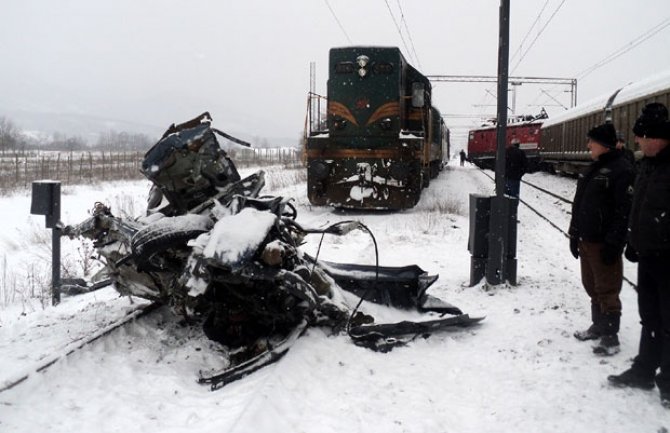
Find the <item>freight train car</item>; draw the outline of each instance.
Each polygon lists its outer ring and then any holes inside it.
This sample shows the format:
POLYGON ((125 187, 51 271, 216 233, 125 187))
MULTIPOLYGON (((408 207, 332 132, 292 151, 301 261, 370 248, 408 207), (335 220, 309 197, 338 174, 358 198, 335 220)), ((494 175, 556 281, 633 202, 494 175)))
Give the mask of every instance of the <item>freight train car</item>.
POLYGON ((591 162, 590 154, 586 145, 586 134, 590 128, 608 121, 613 123, 615 127, 623 136, 629 148, 639 154, 632 132, 632 128, 643 107, 648 103, 657 102, 670 106, 670 70, 639 82, 632 83, 614 91, 568 110, 543 122, 540 134, 540 154, 543 166, 552 171, 573 174, 581 173, 591 162))
POLYGON ((431 105, 431 85, 428 79, 407 62, 397 47, 346 47, 330 49, 325 122, 311 121, 306 142, 306 155, 308 167, 308 198, 312 204, 361 209, 396 209, 411 208, 418 202, 422 189, 439 173, 449 156, 449 132, 439 111, 431 105))
MULTIPOLYGON (((518 140, 520 144, 520 148, 525 152, 529 163, 529 170, 534 171, 539 165, 539 155, 538 151, 540 136, 540 129, 542 122, 547 116, 544 110, 537 116, 521 116, 510 118, 506 131, 506 146, 509 147, 513 140, 518 140)), ((469 131, 468 140, 468 160, 481 168, 495 169, 495 165, 497 144, 497 127, 493 124, 469 131)))

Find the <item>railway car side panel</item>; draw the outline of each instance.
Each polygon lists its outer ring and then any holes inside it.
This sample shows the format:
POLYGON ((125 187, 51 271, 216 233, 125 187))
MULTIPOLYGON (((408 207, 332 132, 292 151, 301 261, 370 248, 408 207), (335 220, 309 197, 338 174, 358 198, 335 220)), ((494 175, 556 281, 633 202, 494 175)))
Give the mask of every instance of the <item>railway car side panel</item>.
MULTIPOLYGON (((575 174, 582 172, 591 162, 590 154, 586 145, 586 135, 588 130, 606 120, 606 105, 604 101, 602 106, 595 110, 542 127, 540 137, 540 156, 545 167, 552 170, 575 174)), ((634 140, 632 129, 635 121, 646 104, 653 102, 660 102, 666 105, 670 104, 670 76, 668 76, 664 85, 662 80, 656 84, 645 94, 644 89, 637 88, 628 95, 630 99, 626 99, 626 86, 614 96, 611 111, 611 120, 617 130, 623 135, 628 147, 632 150, 639 151, 638 147, 634 140), (616 102, 623 98, 622 102, 616 102)))

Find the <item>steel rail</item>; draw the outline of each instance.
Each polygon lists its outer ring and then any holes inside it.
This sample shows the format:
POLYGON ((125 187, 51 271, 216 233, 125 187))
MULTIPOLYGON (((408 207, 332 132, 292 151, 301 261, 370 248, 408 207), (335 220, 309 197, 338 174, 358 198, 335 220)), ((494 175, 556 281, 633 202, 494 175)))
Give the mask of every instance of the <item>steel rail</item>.
POLYGON ((522 180, 521 181, 521 182, 542 192, 569 204, 572 204, 572 201, 551 192, 545 189, 526 181, 522 180))
MULTIPOLYGON (((535 208, 529 204, 525 201, 519 198, 519 202, 526 206, 530 210, 547 222, 567 238, 570 238, 569 234, 535 208)), ((559 199, 568 203, 573 203, 567 200, 562 197, 556 195, 544 189, 531 184, 527 182, 523 181, 524 183, 536 188, 541 191, 551 196, 559 199)), ((628 277, 623 276, 623 280, 627 282, 631 287, 637 291, 637 285, 627 278, 628 277)), ((494 178, 487 173, 483 169, 479 169, 479 171, 490 179, 494 181, 494 178)))
POLYGON ((27 380, 32 374, 43 372, 54 364, 104 336, 127 324, 131 321, 148 314, 163 304, 157 302, 142 305, 131 311, 125 316, 113 323, 97 331, 83 339, 79 339, 67 345, 57 353, 46 358, 40 365, 31 367, 27 372, 19 374, 13 378, 5 379, 0 386, 0 393, 4 392, 11 389, 27 380))

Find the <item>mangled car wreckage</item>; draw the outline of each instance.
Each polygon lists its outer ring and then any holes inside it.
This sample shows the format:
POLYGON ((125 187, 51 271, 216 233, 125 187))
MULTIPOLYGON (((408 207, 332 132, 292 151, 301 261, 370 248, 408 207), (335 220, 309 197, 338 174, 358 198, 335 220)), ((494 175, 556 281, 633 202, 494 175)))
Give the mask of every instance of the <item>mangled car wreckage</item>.
POLYGON ((353 230, 370 231, 358 221, 342 221, 320 229, 305 228, 296 221, 297 212, 289 199, 259 195, 265 182, 262 170, 241 180, 234 165, 217 141, 215 133, 240 144, 245 143, 213 128, 208 112, 191 121, 170 127, 159 142, 146 153, 142 173, 153 183, 147 215, 134 220, 114 217, 107 206, 97 202, 90 217, 79 225, 66 227, 64 233, 71 237, 83 236, 92 240, 119 292, 170 305, 175 313, 200 322, 208 338, 227 346, 231 355, 228 364, 217 373, 198 379, 216 389, 280 358, 309 325, 327 327, 336 333, 346 332, 355 344, 381 351, 387 351, 416 337, 453 326, 467 326, 482 320, 465 315, 457 308, 425 293, 437 277, 428 275, 417 266, 387 267, 324 262, 303 252, 299 248, 307 234, 344 235, 353 230), (376 324, 371 316, 357 311, 363 300, 427 313, 426 320, 376 324), (360 298, 354 309, 347 302, 344 290, 360 298))

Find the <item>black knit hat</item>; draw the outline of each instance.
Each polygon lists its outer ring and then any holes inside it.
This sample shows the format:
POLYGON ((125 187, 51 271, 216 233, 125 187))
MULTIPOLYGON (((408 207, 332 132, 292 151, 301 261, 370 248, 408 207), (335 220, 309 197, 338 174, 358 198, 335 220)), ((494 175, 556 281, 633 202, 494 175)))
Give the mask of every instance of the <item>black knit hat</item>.
POLYGON ((616 131, 614 127, 611 123, 606 123, 597 126, 588 131, 587 137, 596 142, 608 148, 615 149, 617 141, 616 131))
POLYGON ((637 137, 660 138, 670 139, 670 123, 668 120, 668 110, 665 105, 655 102, 646 105, 642 110, 640 115, 636 121, 633 128, 633 132, 637 137))

